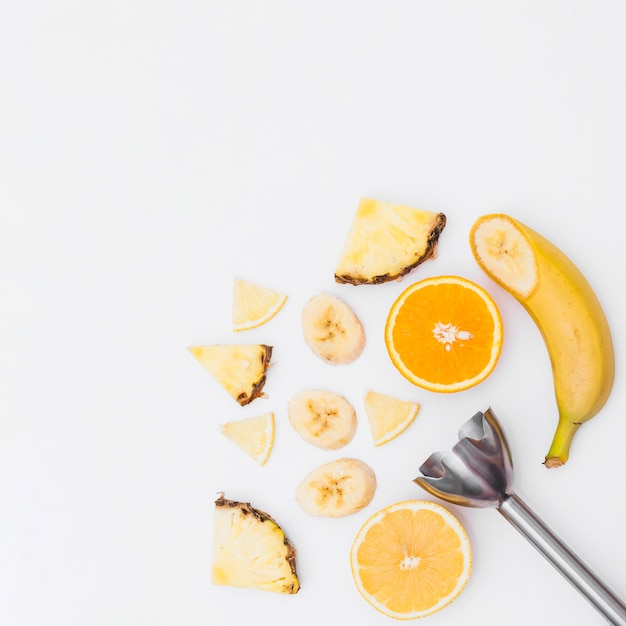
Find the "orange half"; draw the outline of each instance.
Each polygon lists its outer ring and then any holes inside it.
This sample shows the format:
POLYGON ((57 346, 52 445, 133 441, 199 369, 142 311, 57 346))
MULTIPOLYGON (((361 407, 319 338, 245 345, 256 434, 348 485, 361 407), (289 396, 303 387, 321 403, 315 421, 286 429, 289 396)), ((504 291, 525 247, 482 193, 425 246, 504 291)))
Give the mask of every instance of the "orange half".
POLYGON ((458 519, 442 506, 431 502, 416 500, 397 503, 383 508, 368 519, 360 529, 354 541, 350 554, 352 574, 357 589, 368 602, 385 615, 398 619, 413 619, 427 616, 447 606, 461 593, 469 579, 472 567, 472 556, 470 542, 464 529, 458 519))
POLYGON ((385 327, 385 342, 392 362, 402 375, 412 383, 427 390, 438 392, 456 392, 475 386, 489 376, 495 367, 501 353, 503 334, 501 315, 493 299, 483 288, 469 280, 458 276, 439 276, 416 282, 403 291, 390 309, 385 327))

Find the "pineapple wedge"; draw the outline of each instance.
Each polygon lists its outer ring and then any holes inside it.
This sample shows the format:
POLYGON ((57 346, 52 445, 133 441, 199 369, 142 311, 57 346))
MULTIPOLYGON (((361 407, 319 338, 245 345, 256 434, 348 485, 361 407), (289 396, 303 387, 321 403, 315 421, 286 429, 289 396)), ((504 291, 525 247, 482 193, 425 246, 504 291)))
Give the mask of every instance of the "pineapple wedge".
POLYGON ((242 407, 263 395, 262 390, 266 380, 266 372, 269 366, 272 353, 272 347, 264 344, 234 344, 228 345, 194 346, 189 349, 192 354, 199 362, 242 407))
POLYGON ((219 585, 252 588, 286 594, 295 594, 301 588, 296 570, 296 550, 274 519, 266 513, 252 507, 250 503, 239 502, 225 499, 222 493, 215 503, 215 522, 212 573, 212 583, 219 585))
POLYGON ((423 262, 435 257, 439 238, 446 224, 446 216, 442 213, 436 213, 397 204, 362 197, 352 223, 335 271, 335 282, 355 285, 366 284, 377 284, 399 279, 423 262))

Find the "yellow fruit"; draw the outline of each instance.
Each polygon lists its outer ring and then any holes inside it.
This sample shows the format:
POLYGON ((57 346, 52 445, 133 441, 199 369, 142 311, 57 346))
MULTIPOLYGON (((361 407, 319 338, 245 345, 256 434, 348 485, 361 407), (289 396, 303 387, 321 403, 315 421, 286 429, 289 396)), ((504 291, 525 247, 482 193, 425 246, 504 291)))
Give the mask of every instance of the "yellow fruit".
POLYGON ((221 425, 220 432, 237 445, 254 460, 261 465, 264 465, 268 459, 274 443, 275 421, 274 414, 270 412, 262 415, 231 421, 221 425))
POLYGON ((235 344, 231 345, 191 346, 190 351, 199 362, 241 406, 246 405, 262 395, 262 390, 266 381, 266 372, 269 366, 273 348, 264 344, 235 344))
POLYGON ((348 283, 353 285, 382 283, 400 278, 425 261, 435 257, 439 238, 446 224, 445 214, 431 212, 402 205, 362 197, 354 217, 335 270, 335 280, 339 283, 348 283))
POLYGON ((397 503, 383 508, 368 519, 360 529, 354 541, 350 555, 353 579, 359 592, 368 602, 385 615, 398 619, 413 619, 426 616, 440 610, 456 599, 464 588, 471 574, 472 562, 471 547, 466 533, 460 522, 445 508, 435 503, 417 500, 397 503))
POLYGON ((364 462, 355 458, 341 458, 324 464, 309 472, 296 488, 296 500, 303 510, 309 514, 315 516, 335 518, 353 514, 359 511, 369 504, 375 493, 377 486, 377 480, 374 471, 364 462))
POLYGON ((316 389, 305 389, 293 395, 288 402, 287 409, 289 422, 296 432, 308 443, 325 450, 337 450, 348 444, 353 438, 356 432, 358 423, 356 412, 350 403, 342 396, 331 391, 316 389))
POLYGON ((219 585, 252 588, 286 594, 295 594, 301 588, 296 570, 296 550, 275 520, 268 514, 245 503, 225 499, 222 494, 215 503, 215 522, 212 573, 212 582, 219 585))
POLYGON ((384 394, 368 391, 364 398, 364 404, 374 444, 380 446, 390 441, 405 431, 414 420, 421 406, 414 402, 401 400, 384 394))
POLYGON ((456 276, 440 276, 422 280, 413 284, 403 291, 392 306, 387 319, 385 331, 385 341, 391 360, 402 375, 414 384, 431 391, 440 392, 456 392, 470 388, 482 381, 493 371, 501 353, 503 332, 501 317, 495 302, 483 288, 464 278, 456 276))
POLYGON ((487 274, 521 303, 536 323, 544 339, 551 362, 556 400, 559 415, 557 428, 545 462, 547 468, 562 466, 568 459, 572 441, 581 424, 595 416, 605 404, 613 387, 615 366, 613 344, 610 329, 602 307, 591 286, 576 265, 556 246, 540 234, 516 220, 504 214, 491 214, 480 217, 471 228, 470 246, 479 265, 487 274))
POLYGON ((233 330, 238 332, 258 327, 264 324, 274 317, 283 306, 287 299, 286 295, 243 279, 235 279, 233 286, 233 305, 232 316, 233 330))
POLYGON ((332 365, 347 364, 356 360, 361 354, 365 346, 366 340, 364 328, 354 312, 344 301, 328 293, 320 293, 309 299, 305 304, 301 313, 301 324, 304 339, 313 352, 325 362, 332 365))

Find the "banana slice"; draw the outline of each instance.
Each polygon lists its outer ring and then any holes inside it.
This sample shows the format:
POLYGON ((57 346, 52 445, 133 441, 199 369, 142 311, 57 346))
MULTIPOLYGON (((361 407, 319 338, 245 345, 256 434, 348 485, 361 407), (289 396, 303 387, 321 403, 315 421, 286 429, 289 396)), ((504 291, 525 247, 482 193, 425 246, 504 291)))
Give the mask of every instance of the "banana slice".
POLYGON ((363 351, 365 344, 365 334, 362 324, 349 306, 338 298, 327 293, 321 293, 311 298, 303 308, 301 316, 302 329, 305 340, 314 353, 329 364, 348 364, 357 359, 363 351))
POLYGON ((305 512, 313 516, 334 518, 341 517, 355 513, 369 504, 375 494, 377 483, 374 471, 363 461, 353 458, 343 458, 322 465, 308 474, 296 488, 296 501, 305 512))
POLYGON ((288 404, 288 418, 295 431, 307 442, 317 447, 328 450, 333 450, 341 448, 351 441, 355 434, 357 427, 357 417, 354 408, 343 396, 324 390, 311 389, 302 391, 292 396, 288 404))

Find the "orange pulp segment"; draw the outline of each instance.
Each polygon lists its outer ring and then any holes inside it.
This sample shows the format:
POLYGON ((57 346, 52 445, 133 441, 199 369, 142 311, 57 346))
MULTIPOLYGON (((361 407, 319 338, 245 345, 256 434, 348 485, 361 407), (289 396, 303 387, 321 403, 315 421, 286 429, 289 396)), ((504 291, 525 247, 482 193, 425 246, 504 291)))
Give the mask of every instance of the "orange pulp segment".
POLYGON ((374 444, 380 446, 394 439, 406 430, 416 417, 421 406, 416 402, 406 401, 373 391, 367 391, 364 398, 364 405, 374 444))
POLYGON ((356 587, 363 597, 378 610, 388 616, 398 619, 413 619, 430 615, 451 603, 463 590, 470 576, 472 565, 471 546, 466 533, 459 520, 443 507, 431 502, 417 500, 402 502, 383 508, 368 519, 358 532, 350 552, 352 574, 356 587))
POLYGON ((287 295, 242 279, 235 279, 233 283, 233 301, 232 316, 233 330, 238 332, 258 327, 266 323, 278 313, 287 300, 287 295))
POLYGON ((385 331, 385 343, 392 362, 404 377, 417 386, 436 392, 456 392, 470 388, 482 381, 493 371, 501 353, 503 335, 502 320, 497 306, 492 298, 483 288, 469 280, 458 276, 439 276, 416 282, 403 291, 392 306, 388 315, 385 331))
POLYGON ((264 466, 270 455, 274 441, 275 421, 274 414, 270 412, 260 415, 231 421, 227 422, 220 427, 220 432, 237 445, 247 454, 259 464, 264 466))

